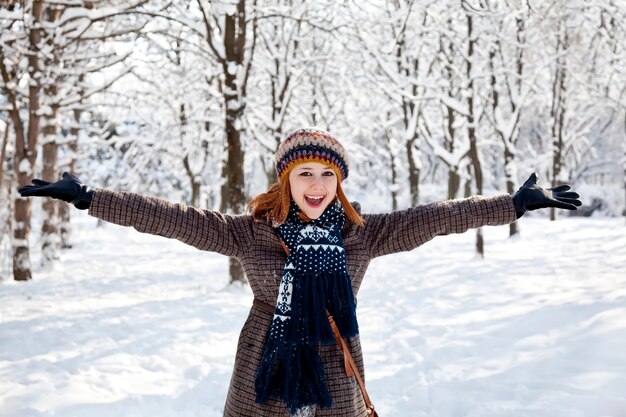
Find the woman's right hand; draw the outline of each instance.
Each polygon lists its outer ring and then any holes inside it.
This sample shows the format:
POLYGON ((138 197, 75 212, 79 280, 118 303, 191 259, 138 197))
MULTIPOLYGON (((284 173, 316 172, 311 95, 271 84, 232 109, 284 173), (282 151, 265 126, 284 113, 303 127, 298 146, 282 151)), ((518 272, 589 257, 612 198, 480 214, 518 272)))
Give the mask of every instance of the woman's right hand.
POLYGON ((526 211, 552 207, 570 210, 575 210, 582 204, 578 193, 570 191, 570 185, 564 184, 551 188, 545 189, 537 185, 537 174, 533 173, 517 192, 512 197, 518 220, 526 211))
POLYGON ((34 196, 43 197, 49 197, 62 200, 66 202, 74 204, 79 209, 84 210, 89 208, 94 192, 85 185, 81 183, 79 179, 68 172, 62 173, 62 179, 54 183, 49 182, 37 179, 32 179, 32 185, 27 185, 17 189, 22 197, 30 197, 34 196))

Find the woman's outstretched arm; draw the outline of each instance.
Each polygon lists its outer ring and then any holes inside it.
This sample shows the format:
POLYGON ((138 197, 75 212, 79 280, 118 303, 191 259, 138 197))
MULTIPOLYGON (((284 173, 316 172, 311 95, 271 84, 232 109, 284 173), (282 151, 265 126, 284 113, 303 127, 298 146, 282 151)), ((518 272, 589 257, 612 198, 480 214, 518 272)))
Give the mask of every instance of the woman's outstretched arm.
POLYGON ((363 233, 365 244, 372 258, 398 252, 411 250, 430 240, 436 236, 464 232, 470 229, 488 225, 493 226, 508 224, 513 222, 527 211, 543 208, 554 207, 573 210, 581 204, 578 193, 569 191, 568 184, 546 189, 537 186, 537 174, 533 174, 513 196, 507 195, 492 197, 475 196, 464 199, 439 202, 390 213, 369 215, 364 216, 365 222, 363 233))
POLYGON ((88 209, 90 215, 115 224, 132 227, 141 232, 176 239, 202 250, 212 251, 233 257, 240 258, 254 239, 250 216, 236 215, 229 215, 170 202, 162 199, 143 196, 135 193, 114 191, 103 189, 90 190, 71 174, 64 173, 62 179, 56 183, 49 183, 33 179, 33 184, 19 189, 21 196, 45 196, 60 199, 73 204, 82 209, 88 209))
POLYGON ((437 236, 459 233, 463 233, 469 229, 489 225, 502 225, 511 223, 516 220, 516 213, 511 196, 507 195, 493 197, 474 196, 465 199, 444 201, 415 207, 404 210, 381 214, 365 215, 364 237, 364 242, 372 258, 403 251, 409 251, 427 242, 437 236))

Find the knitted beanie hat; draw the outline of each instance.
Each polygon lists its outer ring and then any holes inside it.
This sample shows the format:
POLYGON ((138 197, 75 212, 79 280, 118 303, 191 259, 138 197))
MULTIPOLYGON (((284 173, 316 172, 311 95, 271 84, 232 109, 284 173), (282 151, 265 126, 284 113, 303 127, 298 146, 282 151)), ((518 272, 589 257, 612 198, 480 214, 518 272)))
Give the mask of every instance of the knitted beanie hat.
POLYGON ((284 176, 288 174, 292 168, 299 164, 309 162, 318 162, 331 166, 339 178, 340 182, 348 177, 348 165, 346 152, 343 146, 332 136, 328 132, 314 128, 299 129, 289 134, 279 147, 275 155, 276 169, 279 180, 283 180, 284 176))

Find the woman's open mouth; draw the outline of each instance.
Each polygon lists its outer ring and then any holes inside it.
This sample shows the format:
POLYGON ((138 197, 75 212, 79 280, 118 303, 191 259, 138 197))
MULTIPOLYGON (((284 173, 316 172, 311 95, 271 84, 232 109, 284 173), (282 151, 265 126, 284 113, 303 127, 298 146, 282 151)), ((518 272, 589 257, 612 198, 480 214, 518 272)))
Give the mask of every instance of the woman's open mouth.
POLYGON ((323 201, 324 201, 325 196, 313 196, 305 195, 305 200, 311 207, 316 208, 321 206, 323 201))

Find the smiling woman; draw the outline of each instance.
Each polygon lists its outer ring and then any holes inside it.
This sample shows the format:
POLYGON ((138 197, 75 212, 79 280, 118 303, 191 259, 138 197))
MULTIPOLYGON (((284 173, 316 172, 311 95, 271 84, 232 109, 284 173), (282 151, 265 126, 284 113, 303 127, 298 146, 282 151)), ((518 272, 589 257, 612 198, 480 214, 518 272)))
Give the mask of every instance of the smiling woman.
POLYGON ((476 196, 461 200, 451 200, 389 213, 359 215, 360 206, 349 202, 342 189, 342 182, 348 177, 349 169, 346 150, 329 132, 316 129, 299 129, 287 136, 275 154, 278 182, 248 203, 251 214, 233 215, 195 208, 133 193, 102 189, 90 190, 71 174, 64 173, 62 180, 52 184, 38 179, 20 189, 21 196, 48 196, 70 202, 80 209, 89 209, 89 214, 112 223, 133 227, 139 231, 176 239, 202 250, 211 251, 238 259, 246 274, 255 299, 240 335, 232 377, 224 409, 224 417, 264 416, 269 417, 306 416, 335 417, 376 416, 363 381, 364 366, 356 316, 356 297, 370 261, 376 257, 413 249, 439 235, 464 232, 470 228, 511 223, 529 210, 547 207, 574 209, 579 205, 578 194, 568 191, 568 185, 547 189, 539 188, 535 174, 512 196, 506 194, 493 197, 476 196))
POLYGON ((334 171, 330 166, 315 162, 302 163, 290 172, 289 176, 291 196, 295 202, 309 219, 313 220, 318 218, 323 212, 331 201, 335 199, 337 188, 337 177, 334 171))

